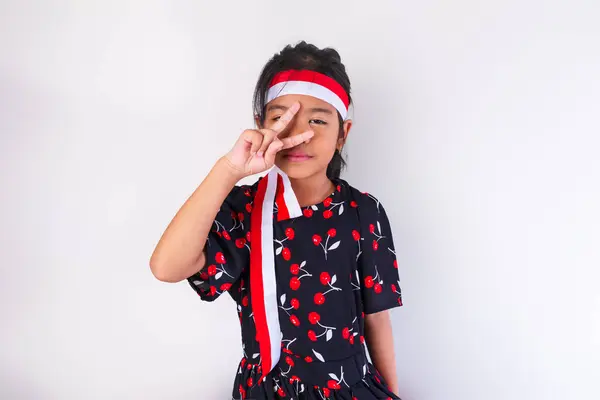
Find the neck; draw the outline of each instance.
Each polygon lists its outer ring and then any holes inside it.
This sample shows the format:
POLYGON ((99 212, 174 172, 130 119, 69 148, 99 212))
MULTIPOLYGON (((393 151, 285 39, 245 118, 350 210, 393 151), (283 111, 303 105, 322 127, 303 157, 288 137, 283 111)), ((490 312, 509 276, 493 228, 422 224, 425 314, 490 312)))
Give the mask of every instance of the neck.
POLYGON ((334 184, 329 179, 325 174, 320 174, 318 175, 297 179, 290 179, 291 184, 297 199, 301 207, 304 207, 320 203, 332 193, 335 188, 334 184))

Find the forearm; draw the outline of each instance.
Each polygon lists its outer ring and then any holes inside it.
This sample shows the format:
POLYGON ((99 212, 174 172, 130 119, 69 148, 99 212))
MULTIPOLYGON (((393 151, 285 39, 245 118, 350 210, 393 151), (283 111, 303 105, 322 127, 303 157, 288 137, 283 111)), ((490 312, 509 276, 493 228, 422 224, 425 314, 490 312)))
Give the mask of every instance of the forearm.
POLYGON ((389 386, 390 390, 399 396, 399 390, 396 369, 396 364, 392 328, 388 310, 377 313, 366 315, 365 322, 365 337, 371 359, 375 367, 383 377, 389 386))
POLYGON ((168 226, 159 241, 152 255, 150 262, 151 271, 157 279, 167 282, 178 282, 192 275, 202 269, 205 264, 203 248, 215 218, 224 200, 240 178, 240 174, 231 167, 225 159, 220 159, 215 165, 204 180, 179 210, 168 226))

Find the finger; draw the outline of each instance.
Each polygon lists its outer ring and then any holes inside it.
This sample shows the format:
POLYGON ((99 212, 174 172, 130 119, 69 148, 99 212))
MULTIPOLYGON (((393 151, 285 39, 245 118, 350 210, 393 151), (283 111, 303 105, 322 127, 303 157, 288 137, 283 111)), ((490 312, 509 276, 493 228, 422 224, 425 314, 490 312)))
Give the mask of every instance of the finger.
POLYGON ((250 154, 252 155, 256 154, 262 144, 263 138, 263 134, 256 130, 246 130, 244 133, 244 140, 249 147, 250 154))
POLYGON ((257 155, 259 157, 263 157, 267 149, 276 137, 277 133, 267 130, 266 130, 262 132, 263 138, 262 137, 262 142, 258 150, 257 155))
POLYGON ((289 123, 294 117, 298 111, 300 107, 300 103, 295 101, 287 110, 275 123, 271 128, 271 129, 279 134, 279 133, 283 132, 289 123))
POLYGON ((284 145, 282 141, 276 138, 275 138, 268 147, 265 153, 265 160, 269 166, 270 165, 273 164, 276 156, 279 151, 282 150, 284 145))
POLYGON ((301 144, 307 141, 313 137, 315 133, 311 130, 293 136, 282 139, 283 145, 284 145, 282 149, 287 149, 292 148, 301 144))

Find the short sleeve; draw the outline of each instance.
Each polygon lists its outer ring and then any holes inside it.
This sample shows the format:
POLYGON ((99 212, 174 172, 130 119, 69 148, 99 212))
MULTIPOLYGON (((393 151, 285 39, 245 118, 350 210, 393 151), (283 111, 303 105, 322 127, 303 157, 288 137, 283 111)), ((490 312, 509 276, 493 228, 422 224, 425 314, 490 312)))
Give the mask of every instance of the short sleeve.
POLYGON ((358 270, 361 282, 361 295, 365 314, 370 314, 396 307, 402 306, 402 299, 398 266, 392 231, 388 217, 382 204, 374 197, 367 193, 359 193, 358 210, 361 227, 361 243, 362 251, 358 260, 358 270))
POLYGON ((187 278, 188 282, 203 301, 213 301, 228 290, 234 299, 236 293, 233 289, 239 286, 239 280, 244 270, 248 267, 250 259, 250 240, 249 236, 250 214, 252 207, 253 191, 251 186, 236 186, 229 194, 221 206, 216 216, 205 245, 206 265, 202 270, 187 278))

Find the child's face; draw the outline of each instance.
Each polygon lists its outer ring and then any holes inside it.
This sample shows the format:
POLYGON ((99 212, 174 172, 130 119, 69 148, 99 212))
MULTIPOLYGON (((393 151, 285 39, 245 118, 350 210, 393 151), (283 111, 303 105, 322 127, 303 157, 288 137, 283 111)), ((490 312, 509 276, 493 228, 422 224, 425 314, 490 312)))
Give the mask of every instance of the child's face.
POLYGON ((264 124, 264 128, 270 128, 281 115, 297 100, 300 104, 300 109, 279 137, 283 138, 292 136, 311 129, 315 134, 310 140, 296 147, 279 152, 275 161, 276 165, 280 168, 292 179, 302 179, 326 172, 327 167, 336 149, 341 149, 351 126, 350 120, 344 122, 344 135, 340 138, 340 129, 337 111, 333 106, 326 102, 311 96, 290 94, 276 98, 267 104, 264 124))

